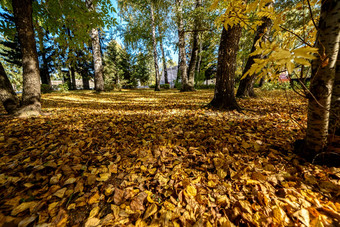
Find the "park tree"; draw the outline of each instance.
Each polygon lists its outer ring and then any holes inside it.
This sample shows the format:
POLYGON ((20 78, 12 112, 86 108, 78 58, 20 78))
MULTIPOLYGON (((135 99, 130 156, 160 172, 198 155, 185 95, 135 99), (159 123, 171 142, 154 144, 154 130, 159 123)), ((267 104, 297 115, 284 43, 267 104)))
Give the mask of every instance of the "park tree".
POLYGON ((182 89, 182 91, 194 91, 196 68, 198 67, 197 64, 199 60, 199 51, 200 46, 199 33, 200 35, 199 29, 201 28, 200 23, 201 25, 202 2, 201 0, 200 0, 196 0, 196 3, 194 15, 193 29, 192 36, 192 48, 190 61, 188 69, 188 82, 187 84, 183 84, 182 89))
MULTIPOLYGON (((327 147, 327 143, 329 127, 330 112, 336 110, 336 101, 333 102, 334 104, 333 109, 331 105, 332 91, 334 92, 333 85, 336 74, 336 68, 338 57, 340 38, 340 24, 338 23, 340 19, 340 2, 336 0, 330 0, 322 3, 319 23, 317 28, 318 32, 316 46, 318 49, 318 57, 312 61, 312 77, 310 87, 310 93, 308 99, 308 116, 306 136, 306 151, 312 156, 316 153, 320 153, 327 147)), ((335 92, 334 99, 337 100, 337 95, 335 92)), ((334 113, 338 115, 339 111, 334 113)))
POLYGON ((154 13, 154 4, 151 0, 149 4, 150 14, 151 23, 152 33, 152 38, 153 54, 154 58, 155 76, 155 91, 160 91, 160 79, 158 61, 157 46, 156 33, 156 29, 154 13))
POLYGON ((331 109, 329 121, 329 132, 331 135, 335 135, 340 136, 340 53, 338 53, 338 57, 336 63, 336 69, 335 76, 332 93, 331 105, 331 109))
POLYGON ((19 106, 19 100, 16 94, 15 93, 11 83, 8 78, 4 68, 0 61, 0 101, 2 102, 5 109, 9 114, 14 114, 17 110, 19 106))
POLYGON ((178 29, 177 27, 178 33, 178 39, 179 59, 179 72, 181 76, 182 87, 186 87, 188 83, 187 70, 187 61, 185 45, 185 35, 183 14, 183 0, 175 0, 176 6, 176 18, 178 29))
MULTIPOLYGON (((254 97, 256 96, 254 90, 254 85, 256 77, 256 74, 250 75, 252 76, 247 76, 243 77, 246 74, 254 63, 255 63, 254 59, 260 58, 264 58, 266 56, 258 55, 252 55, 248 57, 248 58, 242 73, 242 79, 241 79, 236 95, 238 97, 254 97)), ((265 16, 260 19, 264 22, 263 23, 257 27, 255 35, 251 49, 251 53, 255 51, 256 49, 256 45, 261 45, 262 40, 264 42, 269 39, 271 23, 271 18, 265 16)), ((271 3, 268 3, 268 7, 272 7, 274 6, 273 2, 269 2, 271 3)))
POLYGON ((23 74, 23 93, 22 97, 20 110, 17 112, 24 115, 40 115, 41 111, 40 92, 40 75, 38 58, 36 46, 35 36, 33 28, 33 21, 32 12, 33 14, 32 0, 26 0, 22 1, 18 0, 13 0, 12 3, 14 17, 20 45, 22 54, 23 74))
MULTIPOLYGON (((291 31, 281 26, 285 18, 281 16, 286 12, 281 12, 277 19, 272 23, 275 30, 274 37, 279 37, 284 38, 281 43, 271 42, 264 43, 256 48, 252 55, 263 54, 267 54, 267 59, 256 59, 255 62, 246 74, 253 75, 254 73, 267 74, 271 74, 273 79, 278 77, 278 71, 287 70, 290 75, 294 74, 298 68, 303 76, 304 71, 299 69, 303 66, 312 67, 311 78, 311 83, 309 89, 305 88, 308 101, 308 110, 306 136, 305 135, 304 146, 298 146, 298 151, 305 157, 312 160, 319 154, 327 149, 329 132, 335 132, 338 119, 337 104, 337 84, 336 67, 339 49, 340 30, 340 26, 337 22, 340 18, 340 1, 331 0, 323 2, 320 5, 317 1, 309 2, 309 8, 310 19, 298 29, 291 31), (320 17, 318 21, 316 17, 314 17, 312 8, 320 9, 320 17), (311 26, 315 28, 310 29, 311 26)), ((303 2, 295 6, 297 9, 302 7, 303 2)))
MULTIPOLYGON (((95 90, 98 92, 104 91, 104 86, 103 69, 103 65, 102 60, 100 43, 99 36, 99 32, 97 27, 95 27, 91 29, 92 49, 93 58, 95 75, 95 90)), ((93 0, 87 0, 86 2, 89 9, 89 10, 94 11, 96 6, 94 5, 93 0)))

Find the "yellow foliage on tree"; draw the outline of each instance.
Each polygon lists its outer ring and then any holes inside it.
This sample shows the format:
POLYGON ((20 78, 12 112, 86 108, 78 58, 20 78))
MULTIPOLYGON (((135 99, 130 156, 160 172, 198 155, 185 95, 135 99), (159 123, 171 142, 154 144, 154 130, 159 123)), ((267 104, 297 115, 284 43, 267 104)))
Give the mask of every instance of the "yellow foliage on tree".
POLYGON ((274 7, 267 7, 273 0, 258 0, 248 3, 243 0, 230 1, 226 0, 215 0, 211 7, 212 10, 224 8, 225 12, 216 20, 216 24, 222 24, 227 28, 238 24, 242 27, 248 29, 252 32, 256 31, 257 26, 261 25, 263 22, 260 18, 267 17, 272 20, 272 33, 271 38, 264 42, 257 43, 255 52, 251 53, 251 57, 257 55, 266 57, 261 59, 257 59, 250 69, 243 77, 249 75, 257 74, 259 79, 264 76, 268 76, 271 78, 275 78, 279 77, 280 72, 287 71, 290 75, 301 66, 311 66, 310 61, 316 58, 316 54, 318 53, 318 49, 313 47, 315 42, 317 29, 314 27, 316 18, 312 16, 299 27, 293 30, 286 29, 283 24, 287 22, 287 13, 294 11, 299 12, 309 9, 308 15, 313 8, 320 8, 321 0, 303 0, 292 8, 287 8, 279 12, 275 11, 274 7))

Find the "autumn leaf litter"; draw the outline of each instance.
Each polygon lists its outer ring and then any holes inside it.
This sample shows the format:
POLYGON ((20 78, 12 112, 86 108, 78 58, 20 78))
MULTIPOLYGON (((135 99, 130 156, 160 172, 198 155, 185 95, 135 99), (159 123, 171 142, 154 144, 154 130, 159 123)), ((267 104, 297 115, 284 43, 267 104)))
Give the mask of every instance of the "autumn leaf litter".
POLYGON ((1 118, 0 139, 1 156, 0 161, 0 223, 26 226, 194 226, 338 226, 340 214, 340 168, 321 167, 304 162, 291 152, 294 140, 303 137, 303 130, 298 127, 306 124, 306 102, 290 92, 288 103, 283 93, 278 91, 263 93, 259 99, 238 100, 245 109, 244 113, 215 111, 203 107, 212 99, 212 91, 185 93, 170 91, 155 93, 151 91, 129 91, 98 94, 87 92, 53 93, 42 96, 44 111, 52 112, 50 116, 28 119, 1 118))

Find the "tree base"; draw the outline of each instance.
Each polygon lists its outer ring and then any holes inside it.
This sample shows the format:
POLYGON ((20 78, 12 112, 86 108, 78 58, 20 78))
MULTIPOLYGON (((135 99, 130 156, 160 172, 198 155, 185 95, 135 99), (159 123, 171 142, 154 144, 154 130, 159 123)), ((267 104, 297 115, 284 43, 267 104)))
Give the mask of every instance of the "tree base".
POLYGON ((41 106, 37 104, 33 104, 31 105, 23 106, 18 109, 15 113, 14 115, 17 117, 22 118, 27 118, 40 116, 42 115, 41 110, 41 106))
POLYGON ((222 110, 229 110, 229 111, 233 110, 237 110, 238 112, 242 112, 242 110, 239 106, 236 101, 234 102, 229 102, 231 103, 219 101, 214 98, 207 106, 210 108, 212 108, 222 110))
POLYGON ((313 164, 320 165, 325 165, 331 167, 340 167, 340 154, 339 149, 335 150, 328 149, 322 152, 317 152, 313 150, 307 149, 305 145, 305 140, 296 140, 294 143, 294 153, 305 160, 313 164))
POLYGON ((181 89, 180 88, 180 92, 189 92, 196 91, 194 87, 192 86, 187 85, 183 85, 181 89))

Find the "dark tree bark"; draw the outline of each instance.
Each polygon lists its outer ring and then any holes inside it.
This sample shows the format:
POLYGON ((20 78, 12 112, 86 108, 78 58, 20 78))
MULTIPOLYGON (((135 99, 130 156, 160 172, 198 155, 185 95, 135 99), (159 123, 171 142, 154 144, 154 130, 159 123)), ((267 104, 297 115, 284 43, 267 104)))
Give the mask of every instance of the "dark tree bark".
MULTIPOLYGON (((182 86, 182 90, 180 91, 193 91, 196 89, 194 88, 195 82, 195 74, 197 65, 199 49, 199 27, 200 19, 197 14, 196 17, 194 21, 194 27, 192 45, 192 50, 191 57, 188 70, 188 83, 182 86)), ((196 0, 196 10, 200 8, 202 5, 202 1, 200 0, 196 0)))
POLYGON ((47 85, 52 89, 51 79, 50 79, 48 63, 46 55, 46 51, 47 53, 44 43, 44 33, 43 28, 38 25, 38 23, 34 24, 36 25, 35 28, 37 29, 39 45, 40 49, 40 53, 42 58, 42 63, 43 63, 40 71, 41 83, 47 85))
POLYGON ((0 61, 0 100, 2 103, 6 111, 10 114, 14 114, 17 110, 19 107, 19 100, 12 86, 0 61))
MULTIPOLYGON (((256 74, 252 74, 254 75, 249 75, 242 79, 241 80, 237 92, 236 96, 239 97, 256 97, 254 90, 254 85, 256 77, 256 74)), ((256 44, 261 38, 261 42, 265 42, 268 38, 269 32, 270 32, 270 28, 272 23, 270 18, 266 17, 262 17, 263 24, 259 26, 258 26, 254 39, 250 53, 254 52, 256 49, 256 44)), ((253 56, 249 56, 245 67, 243 71, 242 76, 248 71, 254 63, 254 59, 259 58, 263 58, 266 56, 259 55, 255 55, 253 56)), ((268 7, 271 7, 274 3, 270 3, 268 7)))
POLYGON ((18 113, 18 114, 23 115, 37 115, 41 114, 41 105, 40 76, 38 58, 34 33, 32 17, 32 0, 12 0, 12 4, 14 15, 16 27, 23 57, 23 92, 21 105, 22 105, 18 113))
POLYGON ((265 76, 264 76, 260 79, 259 86, 260 87, 262 87, 264 85, 265 81, 265 76))
POLYGON ((236 58, 242 29, 238 24, 227 30, 223 27, 220 43, 219 49, 217 70, 215 91, 213 100, 211 101, 209 105, 215 108, 231 110, 235 109, 239 111, 242 110, 237 103, 235 98, 234 89, 236 65, 236 58))
POLYGON ((320 19, 318 27, 318 34, 317 39, 318 41, 316 45, 319 49, 319 54, 317 59, 312 61, 312 77, 310 87, 310 91, 312 95, 309 95, 307 127, 305 143, 306 143, 305 150, 310 156, 322 152, 326 147, 329 127, 329 119, 331 103, 331 97, 335 75, 336 63, 338 57, 340 37, 340 1, 336 0, 330 0, 322 2, 321 9, 320 19))
POLYGON ((156 32, 154 17, 154 13, 153 4, 151 1, 150 6, 150 13, 152 30, 152 34, 153 52, 154 60, 155 74, 155 78, 156 82, 155 87, 155 91, 160 91, 160 79, 159 75, 158 58, 157 49, 156 32))
POLYGON ((334 81, 332 95, 331 104, 331 108, 329 124, 329 133, 333 135, 334 134, 338 136, 340 136, 340 49, 339 51, 336 64, 335 80, 334 81))
POLYGON ((86 90, 90 90, 89 79, 88 75, 86 74, 82 74, 83 89, 86 90))
POLYGON ((165 84, 169 84, 168 77, 167 69, 166 64, 166 59, 163 46, 163 37, 161 37, 160 42, 160 46, 162 54, 162 58, 163 64, 164 74, 165 84))
MULTIPOLYGON (((93 57, 95 76, 94 75, 95 86, 95 90, 98 92, 104 91, 104 85, 102 56, 98 28, 94 28, 91 30, 92 48, 93 57)), ((95 6, 93 4, 92 0, 86 0, 87 6, 89 10, 95 10, 95 6)))
POLYGON ((188 83, 187 70, 187 63, 185 45, 185 35, 183 17, 183 13, 182 4, 183 4, 182 0, 176 0, 177 13, 178 33, 179 40, 178 44, 179 48, 179 54, 180 58, 179 65, 179 71, 181 76, 182 90, 181 88, 182 91, 183 87, 187 87, 188 83))
POLYGON ((77 90, 76 83, 75 73, 75 69, 74 66, 72 66, 70 67, 71 77, 71 90, 77 90))

